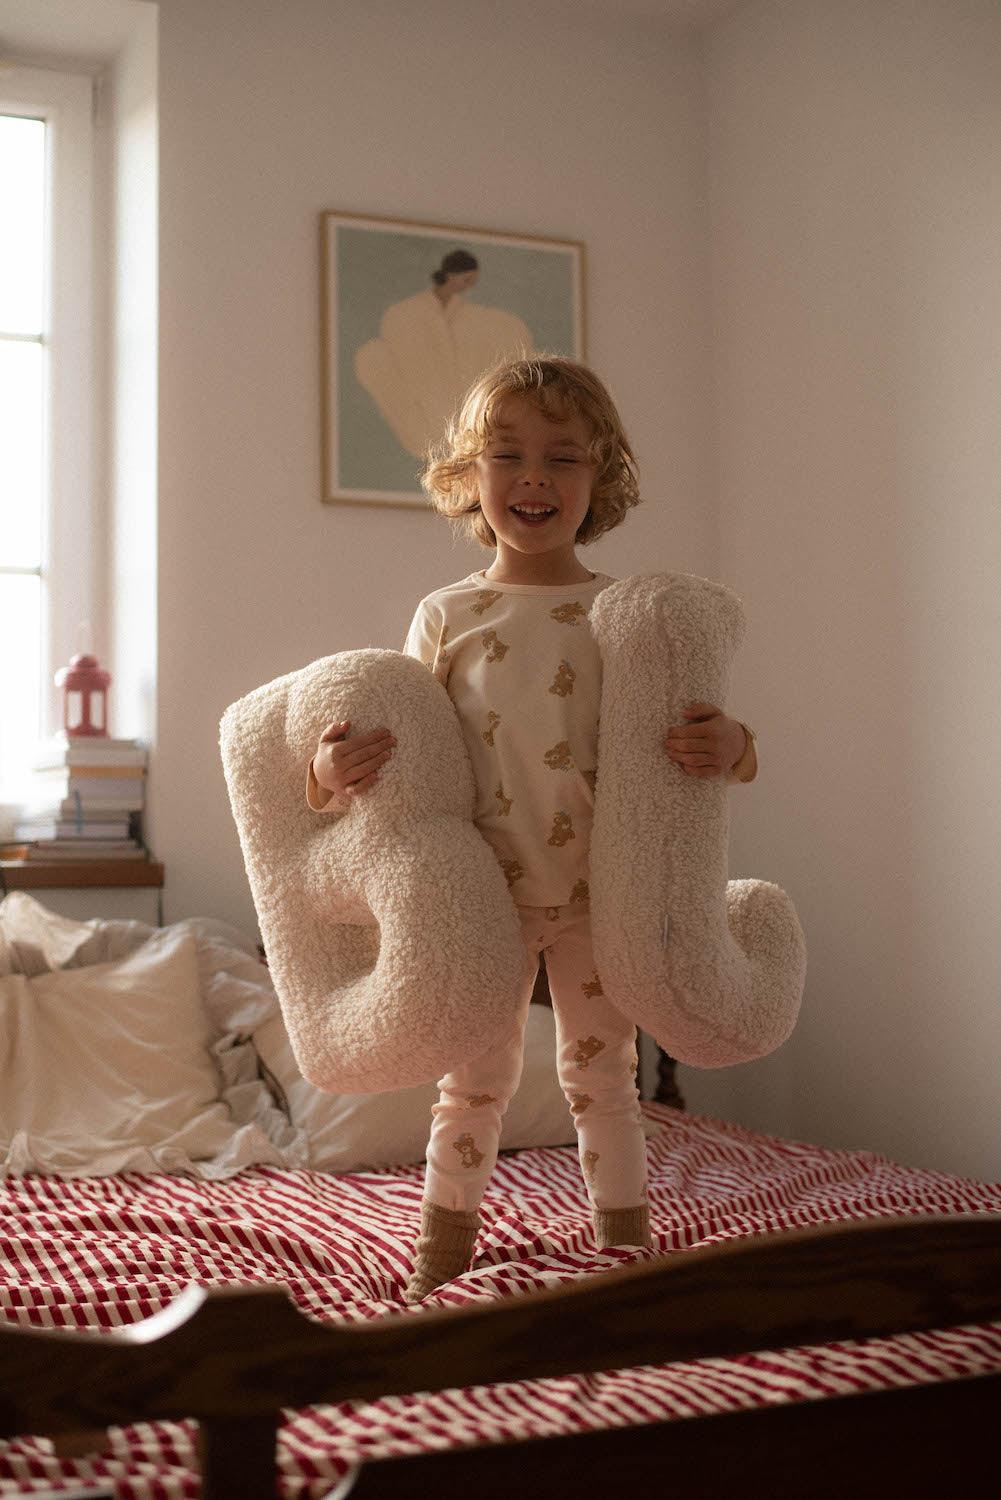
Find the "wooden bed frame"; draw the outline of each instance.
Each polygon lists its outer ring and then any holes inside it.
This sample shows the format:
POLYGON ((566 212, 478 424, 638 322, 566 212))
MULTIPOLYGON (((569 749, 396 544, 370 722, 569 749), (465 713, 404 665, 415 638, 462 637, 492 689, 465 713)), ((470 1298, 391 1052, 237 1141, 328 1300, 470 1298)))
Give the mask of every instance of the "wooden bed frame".
MULTIPOLYGON (((1001 1213, 862 1221, 732 1241, 476 1307, 386 1317, 357 1326, 323 1326, 300 1315, 285 1291, 273 1288, 187 1289, 158 1315, 108 1334, 0 1329, 0 1434, 68 1435, 64 1452, 103 1448, 103 1434, 89 1441, 78 1434, 143 1420, 200 1420, 204 1500, 272 1500, 276 1492, 275 1444, 282 1408, 572 1374, 953 1326, 1001 1318, 1001 1213)), ((845 1493, 917 1497, 974 1492, 994 1461, 1001 1374, 614 1429, 374 1461, 357 1470, 350 1500, 386 1500, 432 1494, 444 1500, 509 1500, 513 1492, 555 1500, 580 1500, 581 1495, 657 1494, 669 1474, 681 1475, 686 1500, 716 1500, 730 1492, 777 1500, 843 1500, 845 1493)))
MULTIPOLYGON (((65 1456, 104 1449, 106 1427, 142 1421, 198 1419, 204 1500, 272 1500, 276 1492, 276 1436, 284 1408, 691 1360, 1001 1320, 1001 1213, 870 1219, 729 1241, 480 1306, 386 1317, 350 1327, 322 1325, 301 1315, 284 1289, 257 1286, 207 1290, 191 1286, 154 1317, 108 1334, 0 1328, 0 1437, 44 1433, 65 1456)), ((688 1500, 714 1500, 731 1493, 782 1500, 844 1500, 845 1493, 921 1497, 976 1490, 993 1459, 1001 1372, 844 1397, 799 1401, 724 1414, 371 1461, 333 1491, 352 1500, 389 1500, 433 1494, 437 1500, 580 1499, 581 1495, 655 1495, 676 1474, 688 1500)), ((661 1055, 657 1101, 680 1104, 673 1060, 661 1055)), ((545 1004, 544 970, 534 998, 545 1004)))

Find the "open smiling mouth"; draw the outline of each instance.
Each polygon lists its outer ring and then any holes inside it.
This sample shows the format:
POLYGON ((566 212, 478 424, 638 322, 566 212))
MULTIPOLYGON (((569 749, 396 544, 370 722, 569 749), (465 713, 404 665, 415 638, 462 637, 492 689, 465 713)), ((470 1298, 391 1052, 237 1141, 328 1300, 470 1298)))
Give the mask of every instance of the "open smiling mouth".
POLYGON ((536 507, 525 508, 517 507, 509 507, 511 513, 515 515, 519 521, 529 526, 540 526, 557 514, 557 509, 553 507, 536 507))

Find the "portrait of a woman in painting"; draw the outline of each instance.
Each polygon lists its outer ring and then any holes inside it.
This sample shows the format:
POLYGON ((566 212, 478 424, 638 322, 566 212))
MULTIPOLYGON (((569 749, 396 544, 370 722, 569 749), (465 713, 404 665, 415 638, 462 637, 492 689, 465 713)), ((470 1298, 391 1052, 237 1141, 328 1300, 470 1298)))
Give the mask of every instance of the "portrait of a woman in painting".
POLYGON ((533 333, 521 317, 502 309, 468 301, 465 295, 480 278, 479 261, 465 249, 456 249, 444 256, 430 276, 430 286, 389 306, 382 317, 379 336, 366 342, 355 352, 354 367, 359 384, 367 391, 399 442, 415 457, 423 457, 429 442, 438 436, 465 390, 494 362, 510 355, 534 353, 533 333))

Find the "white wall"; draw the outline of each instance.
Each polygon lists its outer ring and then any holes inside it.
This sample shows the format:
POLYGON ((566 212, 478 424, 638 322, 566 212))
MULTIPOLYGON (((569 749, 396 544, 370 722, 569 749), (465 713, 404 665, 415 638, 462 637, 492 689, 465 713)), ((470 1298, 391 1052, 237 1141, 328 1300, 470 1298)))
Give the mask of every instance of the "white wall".
POLYGON ((774 879, 794 895, 810 944, 807 990, 799 1031, 773 1059, 717 1073, 682 1072, 690 1105, 767 1129, 984 1177, 998 1178, 999 926, 998 658, 998 291, 1001 8, 986 0, 753 0, 695 43, 675 37, 631 11, 509 6, 502 12, 440 0, 414 11, 385 0, 161 0, 161 116, 158 735, 152 840, 168 871, 167 919, 203 911, 248 927, 254 920, 218 760, 217 721, 227 704, 254 686, 332 650, 399 643, 417 597, 487 559, 474 546, 453 550, 447 525, 426 515, 319 504, 317 215, 326 207, 579 238, 588 246, 589 356, 616 394, 642 461, 646 503, 586 557, 611 573, 675 568, 721 579, 745 600, 749 621, 729 707, 758 729, 762 770, 754 786, 731 791, 731 873, 774 879))
POLYGON ((416 597, 484 558, 475 548, 453 549, 447 527, 430 516, 319 505, 316 216, 329 207, 581 238, 588 247, 590 359, 611 383, 643 462, 646 504, 589 555, 612 573, 674 568, 720 578, 744 598, 750 621, 730 707, 760 729, 762 772, 754 787, 731 792, 732 872, 778 880, 797 900, 811 952, 800 1030, 772 1060, 713 1075, 685 1071, 690 1102, 770 1129, 984 1176, 999 1176, 994 1100, 999 1044, 997 706, 997 392, 996 189, 1001 12, 984 0, 758 0, 719 23, 700 48, 639 21, 506 8, 502 15, 441 0, 417 13, 388 3, 164 0, 161 9, 160 731, 155 842, 169 869, 168 916, 206 910, 245 925, 252 917, 214 743, 221 710, 247 689, 332 650, 399 643, 416 597), (716 401, 706 400, 710 349, 716 401))
POLYGON ((153 844, 168 869, 167 919, 203 911, 246 926, 254 920, 217 751, 218 720, 229 703, 264 682, 331 652, 372 645, 399 648, 419 597, 490 559, 476 544, 455 549, 448 523, 429 513, 320 504, 318 218, 331 208, 580 239, 587 252, 589 358, 608 381, 641 458, 646 499, 622 528, 588 551, 588 561, 615 574, 659 568, 710 572, 714 518, 705 482, 708 430, 701 76, 694 44, 668 40, 641 20, 537 14, 534 6, 476 7, 454 0, 410 8, 382 1, 165 0, 160 9, 160 128, 159 723, 153 844))
POLYGON ((1001 795, 999 789, 1001 610, 998 605, 1001 330, 999 324, 1001 9, 993 0, 760 0, 711 33, 707 55, 720 575, 745 599, 751 623, 737 678, 760 737, 762 770, 732 841, 731 873, 767 875, 794 893, 810 946, 807 992, 798 1032, 773 1059, 718 1075, 686 1075, 692 1104, 810 1140, 878 1149, 908 1161, 991 1178, 1001 1177, 997 1102, 1001 1031, 1001 795))

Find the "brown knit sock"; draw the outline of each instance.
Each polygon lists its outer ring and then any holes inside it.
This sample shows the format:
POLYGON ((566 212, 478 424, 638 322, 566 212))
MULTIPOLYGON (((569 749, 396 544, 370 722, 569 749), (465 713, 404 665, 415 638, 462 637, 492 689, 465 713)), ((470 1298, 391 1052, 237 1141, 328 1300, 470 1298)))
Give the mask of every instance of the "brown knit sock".
POLYGON ((426 1200, 422 1203, 420 1232, 416 1242, 414 1270, 404 1292, 404 1300, 410 1303, 419 1302, 433 1289, 453 1279, 468 1268, 480 1223, 478 1211, 448 1210, 426 1200))
POLYGON ((652 1248, 648 1203, 644 1203, 634 1208, 603 1209, 592 1207, 592 1215, 596 1246, 600 1249, 616 1246, 638 1246, 652 1248))

